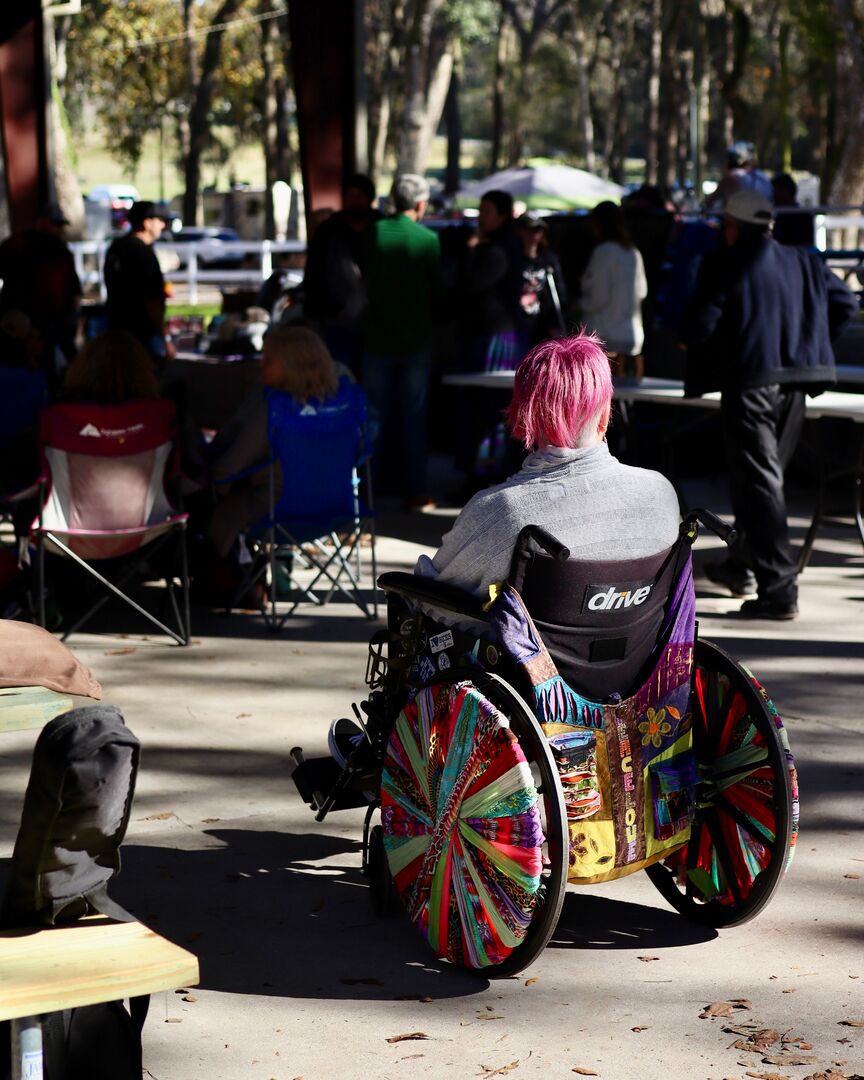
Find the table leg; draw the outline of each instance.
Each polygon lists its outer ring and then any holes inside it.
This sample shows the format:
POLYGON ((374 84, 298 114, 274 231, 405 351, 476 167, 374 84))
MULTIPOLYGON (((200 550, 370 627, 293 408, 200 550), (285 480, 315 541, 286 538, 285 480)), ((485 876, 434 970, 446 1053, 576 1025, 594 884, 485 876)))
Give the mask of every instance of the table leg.
POLYGON ((11 1019, 11 1033, 12 1063, 11 1080, 43 1080, 43 1051, 41 1018, 37 1016, 11 1019))

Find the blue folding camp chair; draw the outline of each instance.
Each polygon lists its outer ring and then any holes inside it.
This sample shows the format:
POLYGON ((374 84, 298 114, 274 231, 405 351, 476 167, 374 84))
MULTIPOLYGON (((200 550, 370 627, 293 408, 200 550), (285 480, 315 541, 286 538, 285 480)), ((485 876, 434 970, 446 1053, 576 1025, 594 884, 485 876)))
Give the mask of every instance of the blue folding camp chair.
POLYGON ((323 606, 337 593, 357 605, 367 618, 377 617, 375 537, 368 464, 370 455, 365 443, 366 401, 361 387, 343 377, 336 395, 322 403, 312 399, 301 405, 289 393, 268 389, 268 439, 270 447, 270 511, 245 534, 257 547, 250 574, 237 593, 238 598, 253 584, 266 578, 268 585, 264 614, 268 629, 277 632, 304 600, 323 606), (371 610, 360 590, 360 541, 367 532, 370 536, 372 601, 371 610), (366 501, 360 500, 360 470, 366 474, 366 501), (300 584, 295 574, 299 570, 311 571, 311 579, 300 584), (286 612, 277 613, 277 601, 287 598, 290 605, 286 612), (276 468, 281 469, 282 482, 281 495, 276 492, 276 468), (285 589, 280 569, 289 568, 289 590, 285 589))

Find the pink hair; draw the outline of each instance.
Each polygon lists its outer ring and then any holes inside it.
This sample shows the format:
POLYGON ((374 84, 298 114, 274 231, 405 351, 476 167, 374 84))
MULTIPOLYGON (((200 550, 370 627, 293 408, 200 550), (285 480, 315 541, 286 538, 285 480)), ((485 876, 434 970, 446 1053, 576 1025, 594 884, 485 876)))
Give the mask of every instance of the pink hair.
POLYGON ((576 335, 541 343, 524 356, 515 370, 513 397, 506 414, 513 436, 522 441, 527 449, 546 446, 575 447, 588 424, 610 404, 612 395, 610 363, 597 335, 583 331, 576 335))

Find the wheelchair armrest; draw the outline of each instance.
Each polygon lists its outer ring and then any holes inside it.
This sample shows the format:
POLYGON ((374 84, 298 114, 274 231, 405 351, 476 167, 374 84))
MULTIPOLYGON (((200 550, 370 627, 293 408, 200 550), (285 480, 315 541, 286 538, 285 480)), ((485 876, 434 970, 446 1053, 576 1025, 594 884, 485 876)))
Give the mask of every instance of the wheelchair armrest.
POLYGON ((473 619, 486 620, 487 616, 483 609, 483 600, 454 586, 407 572, 391 571, 379 576, 377 584, 386 594, 391 592, 411 600, 422 601, 473 619))

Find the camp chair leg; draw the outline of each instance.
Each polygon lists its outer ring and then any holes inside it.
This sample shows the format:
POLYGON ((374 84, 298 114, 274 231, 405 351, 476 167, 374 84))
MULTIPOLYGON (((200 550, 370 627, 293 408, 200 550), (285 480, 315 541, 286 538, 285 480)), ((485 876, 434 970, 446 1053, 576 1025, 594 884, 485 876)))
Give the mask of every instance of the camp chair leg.
MULTIPOLYGON (((154 615, 122 591, 117 585, 106 578, 73 551, 51 532, 44 534, 55 545, 114 595, 135 610, 164 633, 181 645, 186 645, 189 641, 166 625, 154 615)), ((110 598, 104 595, 96 603, 63 634, 61 640, 65 640, 92 617, 110 598)), ((134 571, 134 566, 127 573, 121 576, 120 583, 124 584, 134 571)))
POLYGON ((372 615, 359 593, 359 582, 352 572, 350 563, 355 547, 359 544, 361 532, 356 528, 351 542, 346 552, 335 534, 330 535, 335 548, 325 563, 317 565, 319 570, 308 589, 313 589, 322 576, 330 580, 331 586, 323 602, 327 603, 337 589, 363 612, 367 619, 371 619, 372 615), (354 591, 350 591, 342 583, 341 578, 346 574, 354 591), (339 564, 335 576, 329 570, 334 562, 339 564))
POLYGON ((378 580, 376 550, 376 535, 374 518, 369 518, 369 529, 371 541, 370 547, 371 561, 371 580, 373 612, 373 618, 378 619, 378 580))

